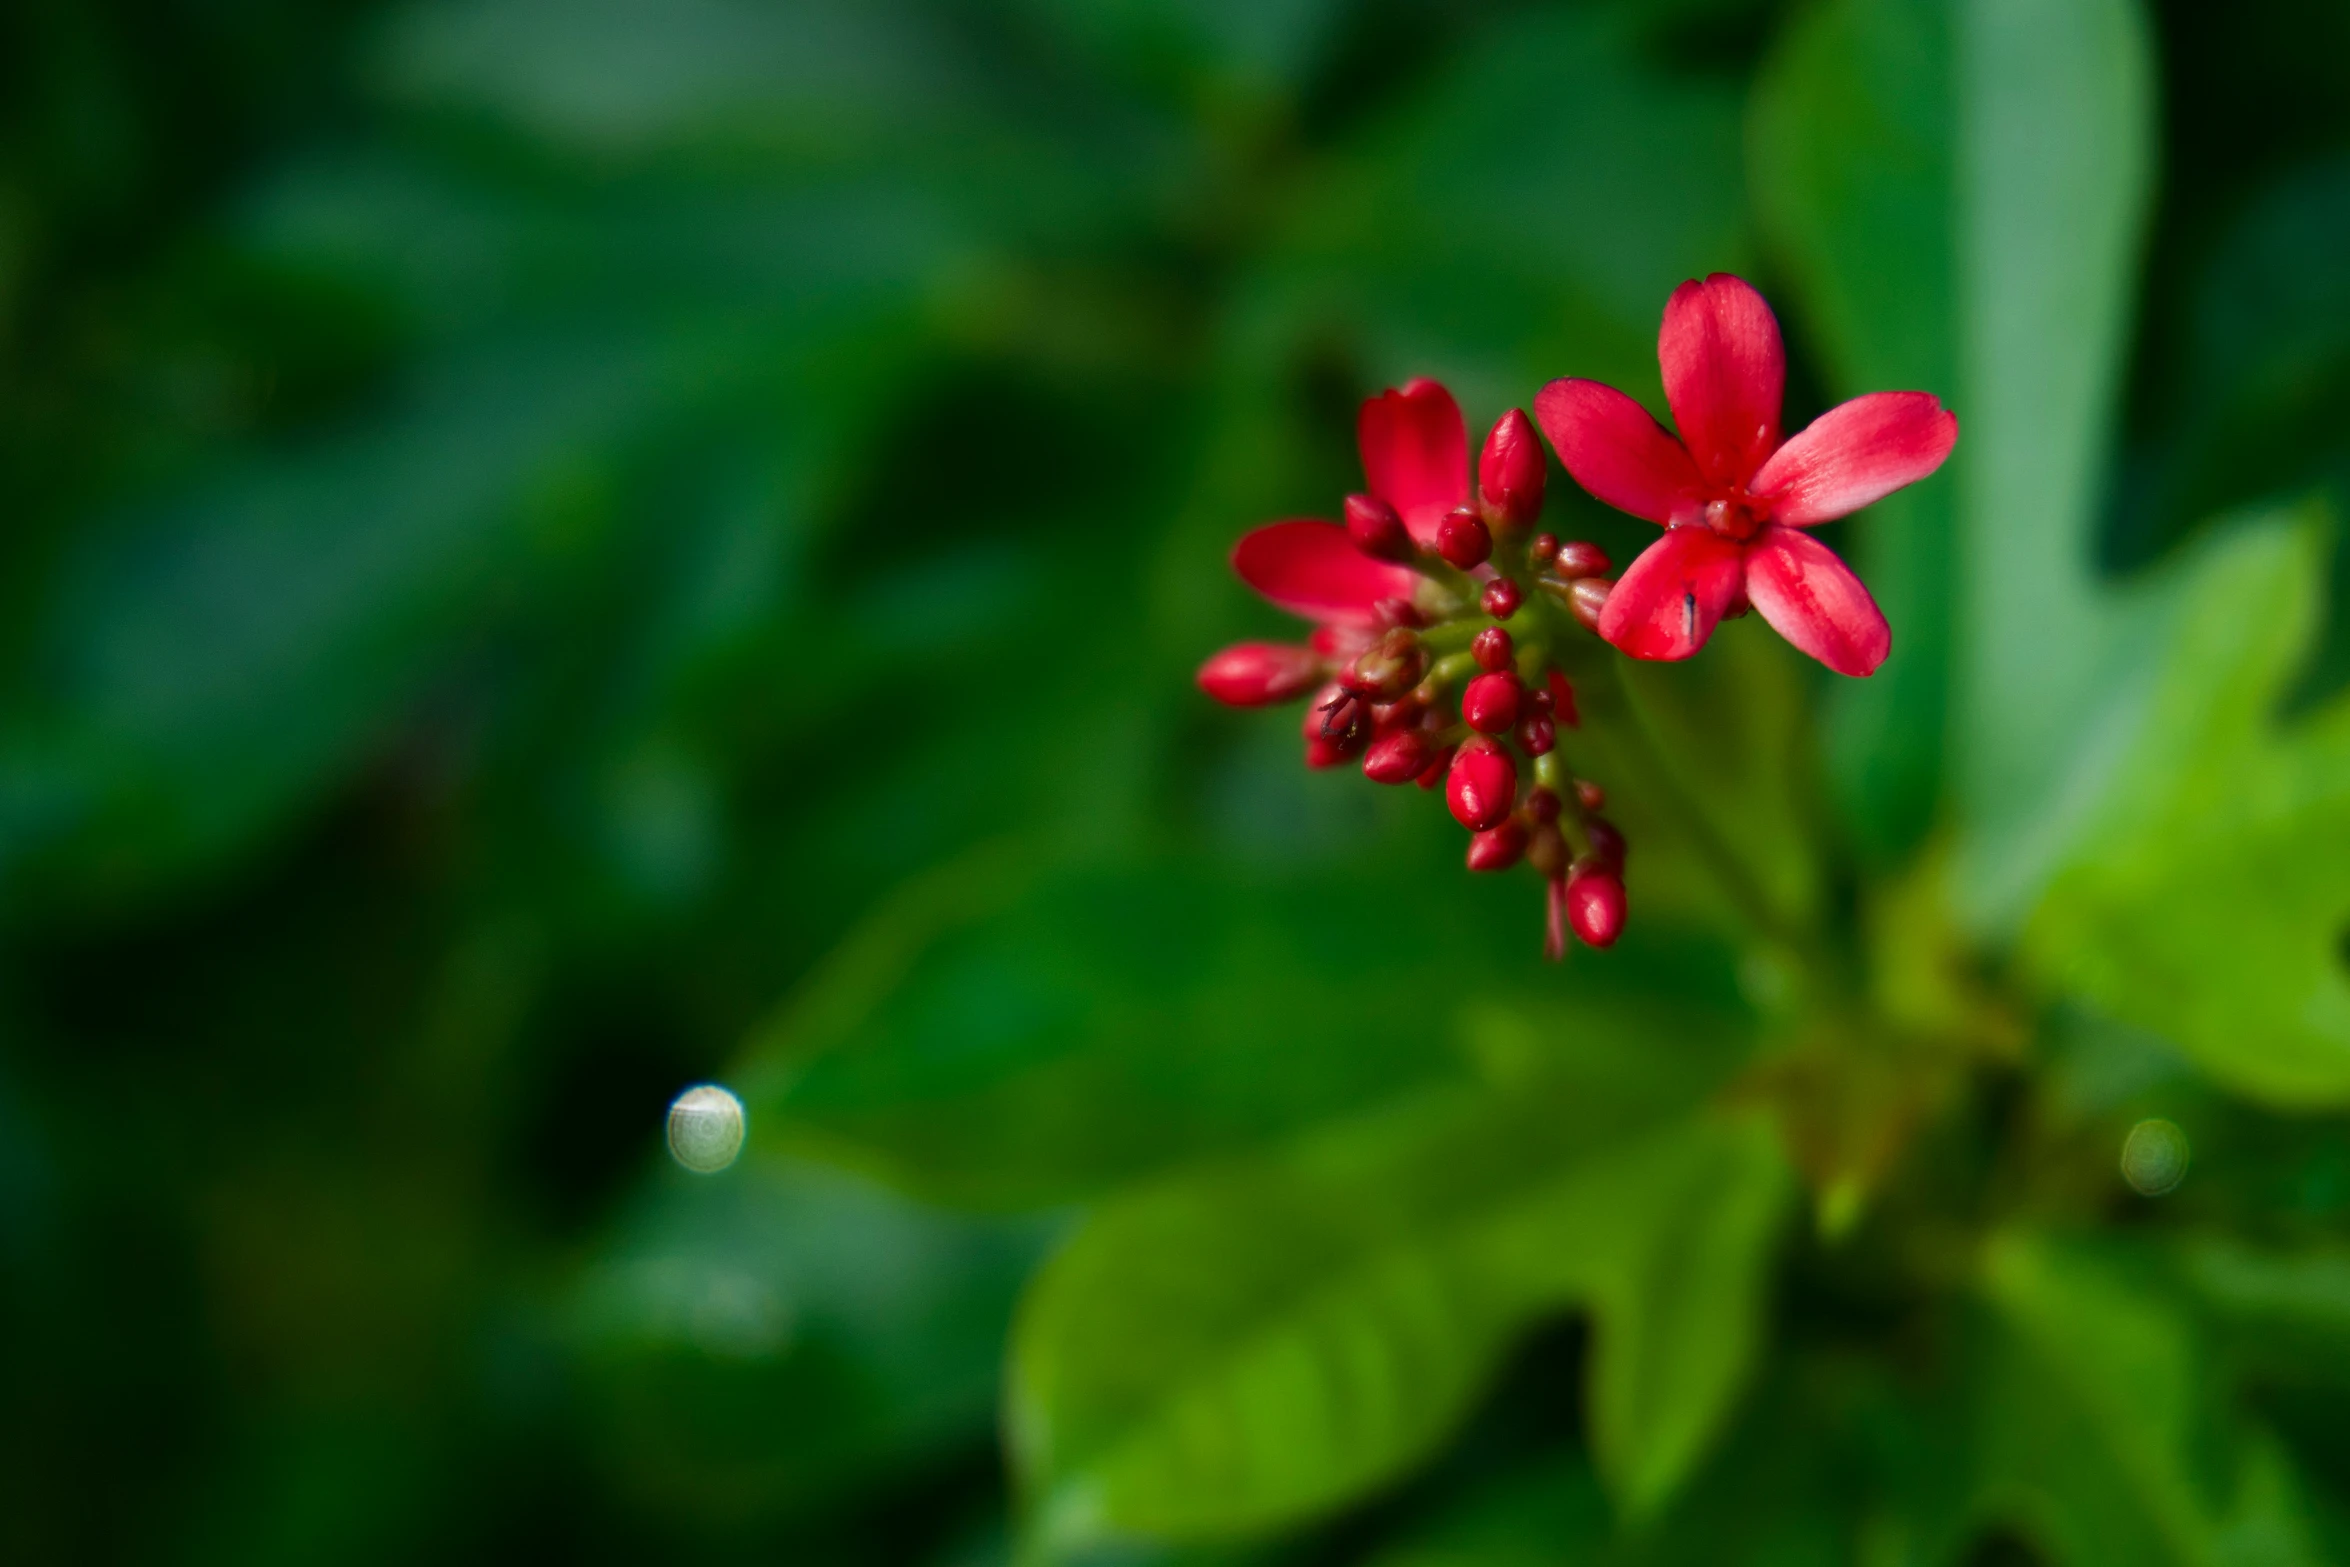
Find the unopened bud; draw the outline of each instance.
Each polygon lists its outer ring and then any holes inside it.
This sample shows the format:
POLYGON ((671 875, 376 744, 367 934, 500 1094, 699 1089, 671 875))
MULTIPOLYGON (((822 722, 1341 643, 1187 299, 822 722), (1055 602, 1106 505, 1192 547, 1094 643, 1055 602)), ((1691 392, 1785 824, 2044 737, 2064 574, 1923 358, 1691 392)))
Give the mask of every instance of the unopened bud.
POLYGON ((1546 473, 1545 455, 1531 423, 1521 410, 1512 408, 1493 426, 1479 461, 1479 487, 1488 512, 1499 526, 1517 527, 1531 523, 1541 512, 1546 473))
POLYGON ((1605 948, 1613 944, 1622 932, 1627 910, 1625 887, 1619 876, 1611 871, 1579 865, 1569 873, 1565 886, 1566 917, 1575 935, 1590 947, 1605 948))
POLYGON ((1571 856, 1563 837, 1554 826, 1544 824, 1538 826, 1530 835, 1527 853, 1528 860, 1538 872, 1548 879, 1562 879, 1567 871, 1571 856))
POLYGON ((1522 589, 1511 579, 1498 577, 1486 585, 1481 594, 1481 607, 1488 616, 1496 620, 1506 620, 1517 611, 1523 600, 1522 589))
POLYGON ((1546 532, 1535 535, 1528 545, 1528 562, 1531 569, 1538 572, 1549 566, 1559 554, 1560 542, 1554 534, 1546 532))
POLYGON ((1592 844, 1590 859, 1599 866, 1620 873, 1624 867, 1629 846, 1619 830, 1605 820, 1594 818, 1585 825, 1592 844))
POLYGON ((1346 528, 1350 538, 1361 553, 1376 559, 1399 562, 1408 560, 1413 552, 1413 541, 1402 519, 1394 507, 1375 496, 1355 493, 1347 498, 1344 508, 1346 528))
POLYGON ((1471 653, 1481 668, 1490 672, 1508 669, 1514 655, 1513 639, 1505 629, 1497 626, 1487 628, 1479 632, 1471 642, 1471 653))
POLYGON ((1593 576, 1578 578, 1571 584, 1567 597, 1567 606, 1576 620, 1587 628, 1596 632, 1600 618, 1614 584, 1611 578, 1593 576))
POLYGON ((1579 803, 1586 812, 1597 812, 1604 809, 1606 798, 1604 790, 1601 786, 1588 780, 1576 779, 1575 786, 1579 803))
POLYGON ((1379 701, 1392 701, 1408 692, 1426 674, 1427 658, 1416 636, 1409 629, 1393 628, 1359 656, 1341 676, 1341 683, 1352 693, 1379 701))
POLYGON ((1504 670, 1480 675, 1469 682, 1463 692, 1461 706, 1463 719, 1471 728, 1483 734, 1496 735, 1509 730, 1519 716, 1521 686, 1514 672, 1504 670))
POLYGON ((1514 820, 1506 820, 1497 826, 1477 833, 1471 838, 1466 857, 1467 868, 1474 872, 1496 872, 1506 870, 1517 863, 1524 853, 1528 842, 1527 830, 1514 820))
POLYGON ((1438 525, 1436 545, 1438 554, 1457 570, 1468 571, 1485 562, 1491 554, 1492 542, 1491 533, 1484 521, 1472 510, 1464 507, 1447 512, 1438 525))
POLYGON ((1203 663, 1196 676, 1200 689, 1219 702, 1238 707, 1249 707, 1287 700, 1311 688, 1321 676, 1321 660, 1309 647, 1250 641, 1225 648, 1203 663))
POLYGON ((1537 787, 1529 792, 1527 803, 1527 811, 1532 820, 1539 824, 1547 825, 1556 821, 1562 809, 1560 798, 1548 788, 1537 787))
POLYGON ((1438 748, 1426 770, 1422 772, 1417 781, 1420 788, 1425 791, 1432 791, 1444 782, 1456 752, 1456 747, 1446 745, 1438 748))
POLYGON ((1414 781, 1428 768, 1437 749, 1424 730, 1400 729, 1382 735, 1372 741, 1364 755, 1362 769, 1367 778, 1380 784, 1399 785, 1414 781))
POLYGON ((1548 714, 1538 713, 1527 713, 1518 722, 1515 736, 1519 745, 1529 756, 1540 757, 1550 752, 1556 745, 1555 721, 1548 714))
POLYGON ((1427 616, 1408 599, 1390 597, 1377 600, 1373 606, 1373 614, 1382 627, 1418 628, 1427 625, 1427 616))
POLYGON ((1605 551, 1595 544, 1585 541, 1573 541, 1558 546, 1555 552, 1553 569, 1560 578, 1571 579, 1606 575, 1612 564, 1605 551))
POLYGON ((1579 728, 1580 718, 1573 687, 1561 671, 1554 669, 1548 673, 1545 688, 1552 701, 1551 711, 1556 721, 1569 728, 1579 728))
POLYGON ((1454 756, 1446 780, 1447 804, 1457 821, 1474 833, 1495 827, 1508 817, 1515 803, 1516 769, 1509 753, 1488 739, 1474 739, 1464 744, 1454 756))
POLYGON ((1338 765, 1360 755, 1372 736, 1372 722, 1365 702, 1335 683, 1322 687, 1307 710, 1302 728, 1307 742, 1307 762, 1310 767, 1325 768, 1338 765))

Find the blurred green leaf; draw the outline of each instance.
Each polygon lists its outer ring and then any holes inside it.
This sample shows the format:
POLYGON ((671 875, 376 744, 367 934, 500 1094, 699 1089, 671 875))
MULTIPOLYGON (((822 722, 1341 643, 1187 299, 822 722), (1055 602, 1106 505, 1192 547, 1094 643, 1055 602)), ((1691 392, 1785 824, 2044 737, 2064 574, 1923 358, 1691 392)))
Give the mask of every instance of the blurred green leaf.
POLYGON ((1566 736, 1564 746, 1581 771, 1580 749, 1588 745, 1600 760, 1589 771, 1609 789, 1614 810, 1638 848, 1628 867, 1628 887, 1646 898, 1653 858, 1678 857, 1680 878, 1710 883, 1705 890, 1718 902, 1728 894, 1727 926, 1745 934, 1759 921, 1767 932, 1806 929, 1816 920, 1823 889, 1809 718, 1801 659, 1758 619, 1748 618, 1718 630, 1705 659, 1666 664, 1614 659, 1607 677, 1583 684, 1590 712, 1586 730, 1566 736), (1610 700, 1606 684, 1621 684, 1623 707, 1610 700))
POLYGON ((932 1212, 844 1175, 805 1164, 753 1160, 716 1178, 668 1174, 635 1204, 580 1275, 566 1307, 568 1340, 584 1374, 598 1446, 621 1483, 646 1487, 720 1525, 780 1511, 853 1485, 880 1470, 986 1437, 998 1389, 1001 1344, 1016 1292, 1051 1232, 1041 1221, 977 1220, 932 1212))
POLYGON ((1290 214, 1258 289, 1237 315, 1244 335, 1280 323, 1286 341, 1313 342, 1352 327, 1375 377, 1443 374, 1471 410, 1527 403, 1539 382, 1565 373, 1601 377, 1656 398, 1655 328, 1672 281, 1739 264, 1743 258, 1737 97, 1717 81, 1662 73, 1639 57, 1625 22, 1588 14, 1520 12, 1500 19, 1422 95, 1386 116, 1290 214))
POLYGON ((1996 1324, 1979 1384, 1980 1506, 1987 1515, 2021 1525, 2062 1563, 2290 1563, 2319 1561, 2288 1459, 2273 1439, 2215 1409, 2200 1346, 2178 1306, 2128 1269, 2082 1245, 2014 1232, 1996 1239, 1985 1259, 1984 1287, 1996 1324))
POLYGON ((2350 702, 2285 725, 2276 714, 2315 637, 2326 533, 2319 515, 2252 521, 2210 539, 2143 590, 2168 611, 2157 653, 2147 661, 2142 717, 2107 763, 2114 783, 2083 810, 2079 841, 2026 930, 2022 953, 2047 982, 2084 996, 2117 1018, 2171 1038, 2222 1084, 2278 1105, 2332 1104, 2350 1099, 2350 972, 2340 944, 2350 917, 2350 864, 2313 846, 2344 841, 2350 830, 2350 702))
MULTIPOLYGON (((1956 124, 1951 36, 1955 26, 1947 0, 1842 0, 1804 13, 1782 34, 1753 91, 1749 143, 1752 191, 1758 220, 1798 285, 1793 326, 1806 327, 1824 353, 1838 396, 1912 387, 1959 399, 1953 199, 1956 124)), ((1896 631, 1891 657, 1871 679, 1832 685, 1826 737, 1831 780, 1863 846, 1880 858, 1894 858, 1924 837, 1939 795, 1951 676, 1956 486, 1947 478, 1899 492, 1870 508, 1856 532, 1855 561, 1896 631)))
POLYGON ((1506 995, 1504 970, 1476 922, 1454 918, 1417 925, 1409 942, 1394 939, 1402 910, 1425 907, 1419 877, 1360 866, 1286 877, 1165 861, 1106 867, 1052 863, 1018 846, 1001 846, 934 875, 876 915, 791 1010, 755 1042, 746 1084, 764 1135, 863 1165, 921 1192, 990 1205, 1060 1201, 1179 1159, 1258 1140, 1379 1101, 1416 1082, 1464 1075, 1458 1043, 1463 994, 1506 995))
POLYGON ((1789 1184, 1772 1132, 1750 1123, 1678 1116, 1688 1090, 1617 1071, 1602 1092, 1569 1096, 1436 1093, 1266 1156, 1171 1179, 1099 1209, 1039 1278, 1016 1324, 1009 1427, 1045 1549, 1126 1533, 1177 1539, 1236 1536, 1321 1512, 1411 1467, 1457 1424, 1510 1341, 1535 1317, 1577 1302, 1597 1315, 1597 1360, 1590 1397, 1603 1466, 1625 1507, 1641 1512, 1663 1499, 1718 1428, 1753 1356, 1767 1251, 1789 1184))
POLYGON ((1950 669, 1954 786, 1964 828, 1959 892, 1976 924, 2012 928, 2064 845, 2074 804, 2108 759, 2092 719, 2139 651, 2093 575, 2096 497, 2132 308, 2133 262, 2154 173, 2151 65, 2143 20, 2133 0, 1844 0, 1798 28, 1756 99, 1756 195, 1849 392, 1930 375, 1964 422, 1952 467, 1960 526, 1954 558, 1940 536, 1947 517, 1934 485, 1861 526, 1885 533, 1886 591, 1918 627, 1914 654, 1905 619, 1895 620, 1900 671, 1885 693, 1844 698, 1832 751, 1866 839, 1890 848, 1915 840, 1931 800, 1921 768, 1943 723, 1933 663, 1946 655, 1939 600, 1956 603, 1950 669))

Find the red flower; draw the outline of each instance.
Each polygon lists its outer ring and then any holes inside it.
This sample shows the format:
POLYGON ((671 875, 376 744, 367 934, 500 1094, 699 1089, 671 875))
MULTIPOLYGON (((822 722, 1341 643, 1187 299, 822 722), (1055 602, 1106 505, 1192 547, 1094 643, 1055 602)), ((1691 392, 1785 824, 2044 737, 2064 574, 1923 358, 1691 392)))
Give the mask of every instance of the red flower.
POLYGON ((1868 590, 1835 554, 1800 529, 1847 515, 1937 470, 1957 440, 1958 420, 1927 392, 1876 392, 1843 403, 1782 442, 1779 425, 1786 359, 1776 319, 1757 291, 1736 276, 1716 274, 1678 287, 1666 307, 1658 348, 1666 395, 1682 437, 1669 434, 1634 398, 1598 382, 1571 378, 1553 381, 1536 396, 1536 416, 1569 474, 1600 501, 1666 527, 1665 535, 1637 558, 1610 591, 1596 628, 1605 639, 1635 658, 1673 660, 1694 655, 1723 616, 1750 605, 1795 646, 1846 676, 1873 673, 1889 652, 1891 632, 1868 590))
POLYGON ((1358 418, 1358 446, 1371 493, 1397 510, 1414 540, 1424 549, 1436 548, 1439 525, 1448 512, 1471 504, 1467 431, 1460 409, 1450 392, 1433 379, 1415 378, 1399 390, 1389 390, 1364 402, 1358 418))

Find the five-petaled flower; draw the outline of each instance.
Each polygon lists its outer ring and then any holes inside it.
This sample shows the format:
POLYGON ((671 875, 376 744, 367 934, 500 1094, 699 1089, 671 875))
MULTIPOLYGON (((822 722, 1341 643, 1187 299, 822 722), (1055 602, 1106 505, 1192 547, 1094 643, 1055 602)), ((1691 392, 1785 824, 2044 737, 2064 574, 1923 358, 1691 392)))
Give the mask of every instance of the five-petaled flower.
POLYGON ((1801 529, 1847 515, 1937 470, 1957 440, 1957 419, 1925 392, 1873 392, 1835 407, 1783 442, 1779 430, 1786 358, 1777 322, 1760 294, 1737 276, 1716 274, 1680 285, 1667 304, 1658 346, 1665 392, 1681 437, 1676 440, 1632 397, 1599 382, 1570 378, 1553 381, 1536 396, 1536 417, 1568 472, 1598 500, 1667 529, 1616 582, 1597 623, 1601 636, 1624 652, 1643 659, 1680 660, 1697 652, 1723 617, 1751 607, 1797 647, 1845 676, 1870 675, 1890 651, 1891 630, 1867 589, 1836 554, 1801 529))

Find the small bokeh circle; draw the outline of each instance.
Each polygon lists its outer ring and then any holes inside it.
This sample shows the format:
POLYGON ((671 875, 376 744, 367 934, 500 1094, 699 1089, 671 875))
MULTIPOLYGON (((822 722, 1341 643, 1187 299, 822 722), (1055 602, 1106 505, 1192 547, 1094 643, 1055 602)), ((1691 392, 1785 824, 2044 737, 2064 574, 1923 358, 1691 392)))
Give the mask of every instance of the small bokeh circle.
POLYGON ((2165 1119, 2151 1118, 2135 1124, 2126 1138, 2119 1163, 2125 1179, 2141 1195, 2158 1196, 2170 1192, 2181 1183, 2189 1165, 2189 1145, 2185 1134, 2176 1124, 2165 1119))
POLYGON ((674 1159, 687 1170, 702 1174, 714 1174, 730 1166, 738 1156, 745 1138, 746 1117, 742 1103, 730 1090, 712 1083, 689 1087, 672 1102, 667 1119, 667 1142, 674 1159))

